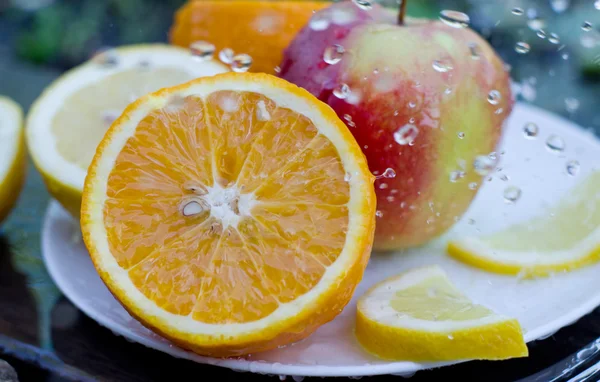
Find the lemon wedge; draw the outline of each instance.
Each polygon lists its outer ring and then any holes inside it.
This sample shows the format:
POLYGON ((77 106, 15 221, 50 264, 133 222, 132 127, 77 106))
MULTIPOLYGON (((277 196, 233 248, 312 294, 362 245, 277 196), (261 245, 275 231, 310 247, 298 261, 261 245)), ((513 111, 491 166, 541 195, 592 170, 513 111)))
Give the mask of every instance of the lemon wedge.
POLYGON ((23 124, 23 114, 20 106, 9 98, 0 96, 0 223, 8 215, 17 200, 23 185, 25 179, 26 167, 26 153, 24 141, 23 124))
POLYGON ((600 261, 600 171, 594 171, 572 188, 559 203, 555 205, 542 215, 511 226, 501 231, 482 236, 464 237, 449 241, 447 249, 451 256, 461 261, 490 272, 515 275, 525 278, 542 277, 558 272, 566 272, 600 261))
POLYGON ((434 266, 414 269, 385 280, 368 290, 358 301, 356 326, 355 331, 358 340, 367 351, 383 359, 422 362, 453 361, 477 359, 496 360, 527 356, 528 352, 518 320, 497 314, 484 306, 473 303, 454 286, 440 267, 434 266))
POLYGON ((38 97, 27 116, 27 144, 35 165, 40 172, 51 195, 65 207, 75 218, 79 218, 82 193, 86 174, 97 147, 109 127, 128 105, 140 97, 159 89, 183 83, 195 78, 226 72, 230 69, 214 59, 200 57, 183 48, 160 44, 142 44, 120 47, 107 50, 61 76, 38 97))

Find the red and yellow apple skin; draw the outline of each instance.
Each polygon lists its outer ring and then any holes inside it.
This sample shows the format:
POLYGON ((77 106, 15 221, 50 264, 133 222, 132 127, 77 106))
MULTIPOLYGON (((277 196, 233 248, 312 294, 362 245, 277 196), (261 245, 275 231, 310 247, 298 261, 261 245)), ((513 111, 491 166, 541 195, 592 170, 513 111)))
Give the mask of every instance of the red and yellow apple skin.
POLYGON ((281 77, 306 89, 331 106, 346 124, 362 148, 372 172, 380 176, 389 167, 397 174, 392 178, 381 177, 375 183, 379 211, 374 246, 375 250, 394 250, 419 246, 446 232, 466 211, 485 177, 474 165, 477 156, 493 156, 500 139, 504 123, 513 107, 509 76, 502 61, 487 42, 469 28, 454 28, 440 21, 409 19, 402 26, 396 25, 395 15, 376 5, 370 10, 362 10, 350 2, 342 2, 316 13, 313 17, 331 20, 327 29, 304 26, 285 52, 281 67, 281 77), (393 134, 409 124, 417 127, 418 133, 411 143, 401 145, 393 134), (323 60, 325 49, 334 44, 340 45, 345 49, 341 60, 332 66, 323 60), (337 97, 344 84, 349 88, 348 96, 337 97))

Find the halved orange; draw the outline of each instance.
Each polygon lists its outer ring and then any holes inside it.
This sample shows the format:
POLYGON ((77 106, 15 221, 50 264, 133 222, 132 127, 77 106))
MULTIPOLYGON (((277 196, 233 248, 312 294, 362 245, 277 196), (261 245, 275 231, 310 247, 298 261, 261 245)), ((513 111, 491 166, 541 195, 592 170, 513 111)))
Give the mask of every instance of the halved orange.
POLYGON ((283 52, 301 28, 305 26, 315 12, 331 4, 329 1, 294 0, 290 1, 248 0, 190 0, 176 12, 170 32, 170 42, 175 45, 187 47, 193 42, 199 40, 208 41, 216 46, 217 52, 225 48, 231 48, 235 53, 247 53, 254 59, 250 71, 274 74, 276 66, 280 64, 283 57, 283 52))
POLYGON ((98 148, 85 181, 81 220, 84 240, 101 278, 124 307, 145 325, 184 347, 209 356, 234 356, 266 350, 302 339, 336 316, 349 301, 367 263, 373 239, 376 202, 373 187, 374 178, 356 141, 331 109, 304 90, 268 74, 229 73, 203 78, 147 95, 129 106, 111 127, 98 148))

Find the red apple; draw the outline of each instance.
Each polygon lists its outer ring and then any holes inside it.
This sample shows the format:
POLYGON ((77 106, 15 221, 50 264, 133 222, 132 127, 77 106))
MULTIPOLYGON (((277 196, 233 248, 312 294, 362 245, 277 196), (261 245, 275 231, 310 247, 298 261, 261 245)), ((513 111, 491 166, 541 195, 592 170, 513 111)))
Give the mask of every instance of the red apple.
POLYGON ((504 121, 512 110, 513 102, 508 74, 502 61, 486 41, 466 26, 464 21, 444 21, 407 18, 400 26, 394 13, 376 5, 369 9, 362 9, 351 2, 340 2, 316 13, 308 25, 300 31, 285 52, 281 67, 281 77, 306 89, 333 108, 346 123, 366 155, 371 171, 376 175, 387 174, 375 182, 378 201, 378 217, 374 248, 378 250, 401 249, 420 245, 447 231, 469 206, 485 176, 494 166, 494 152, 500 138, 504 121))

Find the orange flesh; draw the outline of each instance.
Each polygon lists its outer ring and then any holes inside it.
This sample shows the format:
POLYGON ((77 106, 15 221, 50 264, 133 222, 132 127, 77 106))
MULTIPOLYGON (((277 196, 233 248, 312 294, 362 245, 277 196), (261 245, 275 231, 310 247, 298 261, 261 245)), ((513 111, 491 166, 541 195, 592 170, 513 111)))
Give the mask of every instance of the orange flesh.
POLYGON ((107 184, 107 200, 104 206, 105 225, 111 252, 120 266, 128 270, 131 280, 143 294, 165 310, 178 315, 189 315, 199 321, 212 324, 238 323, 254 321, 269 315, 281 304, 293 301, 313 288, 320 280, 329 265, 336 261, 345 244, 348 216, 349 189, 339 155, 331 142, 319 133, 310 120, 257 93, 221 91, 210 95, 204 100, 191 96, 154 111, 144 118, 117 158, 107 184), (233 220, 222 219, 211 196, 224 190, 232 191, 233 197, 224 201, 233 220), (183 207, 194 201, 202 205, 202 210, 185 216, 183 207))

